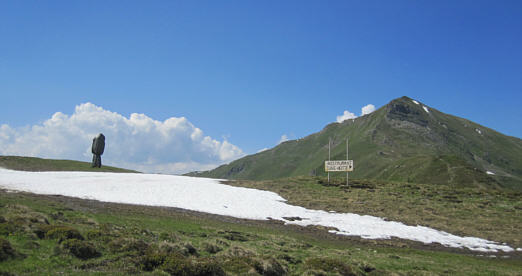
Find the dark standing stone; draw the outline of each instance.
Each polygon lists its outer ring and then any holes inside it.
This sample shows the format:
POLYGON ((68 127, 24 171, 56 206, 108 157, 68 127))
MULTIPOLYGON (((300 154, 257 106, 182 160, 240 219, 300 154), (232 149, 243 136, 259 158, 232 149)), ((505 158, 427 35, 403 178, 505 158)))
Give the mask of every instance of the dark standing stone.
POLYGON ((101 168, 101 155, 103 154, 105 146, 105 136, 101 133, 93 139, 92 150, 93 156, 92 167, 96 167, 101 168))

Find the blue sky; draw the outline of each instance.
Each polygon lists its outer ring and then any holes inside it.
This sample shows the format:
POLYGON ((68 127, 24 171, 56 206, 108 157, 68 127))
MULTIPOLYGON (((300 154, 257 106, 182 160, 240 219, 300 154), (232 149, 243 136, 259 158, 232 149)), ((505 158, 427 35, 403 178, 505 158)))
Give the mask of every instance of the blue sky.
POLYGON ((363 106, 373 104, 378 108, 395 98, 406 95, 441 111, 466 118, 511 136, 522 137, 522 108, 522 1, 1 1, 0 6, 0 123, 15 129, 42 124, 57 112, 72 115, 79 104, 88 102, 128 118, 133 113, 141 113, 155 120, 163 121, 171 117, 184 117, 207 135, 220 142, 226 140, 246 153, 254 153, 263 148, 275 146, 283 134, 293 140, 318 131, 346 110, 359 115, 363 106))

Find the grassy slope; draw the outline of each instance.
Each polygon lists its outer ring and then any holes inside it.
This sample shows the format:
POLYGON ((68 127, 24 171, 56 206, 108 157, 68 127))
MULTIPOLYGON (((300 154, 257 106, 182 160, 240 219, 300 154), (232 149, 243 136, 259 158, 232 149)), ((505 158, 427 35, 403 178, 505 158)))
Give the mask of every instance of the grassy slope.
POLYGON ((26 275, 61 274, 91 275, 108 273, 118 275, 134 274, 155 275, 168 275, 165 271, 173 272, 177 268, 192 269, 210 264, 226 271, 228 275, 261 275, 284 275, 283 270, 290 275, 340 275, 370 275, 517 275, 522 261, 516 257, 502 258, 478 257, 441 251, 412 249, 408 243, 400 243, 401 247, 387 246, 390 241, 361 241, 338 238, 300 231, 295 227, 283 227, 277 224, 249 222, 238 223, 235 219, 220 218, 163 208, 112 204, 20 193, 6 193, 0 190, 0 222, 0 239, 7 240, 16 253, 12 257, 0 262, 0 271, 26 275), (47 223, 52 226, 66 226, 78 230, 88 243, 99 252, 99 256, 83 260, 73 256, 64 246, 67 242, 50 237, 40 239, 35 236, 34 230, 47 223), (170 262, 153 262, 159 260, 165 255, 170 262))
POLYGON ((522 140, 507 136, 469 121, 431 109, 429 114, 424 111, 421 106, 415 104, 408 98, 401 98, 393 101, 389 104, 370 114, 356 119, 328 125, 321 131, 301 139, 285 142, 272 149, 248 156, 210 171, 197 174, 201 176, 221 178, 263 180, 285 177, 309 175, 324 175, 324 162, 328 157, 328 139, 332 138, 332 160, 347 158, 345 141, 348 136, 350 143, 350 157, 355 163, 355 170, 351 175, 356 178, 360 178, 436 184, 450 184, 458 186, 488 187, 500 185, 511 188, 522 189, 522 140), (497 176, 487 176, 486 170, 496 171, 497 176), (397 106, 403 107, 409 113, 401 113, 397 106), (477 133, 477 128, 482 134, 477 133))
POLYGON ((31 157, 7 156, 0 156, 0 167, 13 170, 32 171, 82 171, 105 172, 135 172, 137 171, 130 170, 107 166, 103 166, 100 168, 92 168, 91 163, 69 160, 60 160, 46 159, 31 157))
POLYGON ((522 200, 522 193, 513 191, 482 190, 466 187, 458 187, 446 185, 413 184, 402 182, 386 182, 371 180, 352 180, 349 187, 345 186, 345 178, 332 178, 330 185, 323 177, 294 177, 285 179, 258 181, 239 180, 227 182, 231 185, 272 191, 281 195, 291 204, 305 207, 311 209, 330 210, 338 212, 346 212, 383 217, 394 221, 398 221, 411 225, 422 225, 427 226, 461 236, 473 236, 495 241, 508 243, 512 247, 522 247, 522 200))

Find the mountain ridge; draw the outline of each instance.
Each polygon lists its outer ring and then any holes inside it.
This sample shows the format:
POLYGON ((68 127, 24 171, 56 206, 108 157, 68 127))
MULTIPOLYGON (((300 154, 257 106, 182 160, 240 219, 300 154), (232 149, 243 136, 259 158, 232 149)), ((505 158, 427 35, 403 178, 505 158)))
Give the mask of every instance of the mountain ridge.
POLYGON ((466 119, 444 113, 406 96, 393 100, 372 113, 338 123, 330 123, 320 131, 299 139, 284 142, 271 149, 244 157, 210 171, 193 173, 188 175, 220 178, 261 180, 303 175, 325 176, 324 161, 328 159, 328 139, 332 140, 332 160, 346 160, 345 139, 349 138, 349 157, 354 160, 354 172, 350 173, 352 177, 394 181, 492 187, 514 187, 518 189, 522 187, 522 139, 504 135, 492 129, 485 127, 466 119))

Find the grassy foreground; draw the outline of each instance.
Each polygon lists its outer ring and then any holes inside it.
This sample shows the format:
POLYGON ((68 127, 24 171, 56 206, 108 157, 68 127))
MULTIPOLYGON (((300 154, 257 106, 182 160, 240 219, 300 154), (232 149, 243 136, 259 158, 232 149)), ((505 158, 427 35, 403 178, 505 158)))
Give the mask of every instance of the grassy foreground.
POLYGON ((0 167, 8 169, 26 171, 83 171, 106 172, 136 173, 136 171, 112 167, 103 165, 101 168, 92 168, 91 163, 71 160, 63 160, 45 159, 33 157, 7 156, 0 156, 0 167))
POLYGON ((42 196, 31 194, 0 191, 0 275, 110 274, 115 275, 133 274, 148 275, 445 275, 518 275, 522 262, 516 255, 506 258, 485 256, 479 257, 477 253, 469 254, 448 252, 443 250, 417 249, 407 243, 389 245, 385 242, 359 240, 327 234, 324 230, 311 227, 284 226, 277 222, 267 222, 244 220, 198 213, 178 209, 117 204, 55 196, 42 196))

